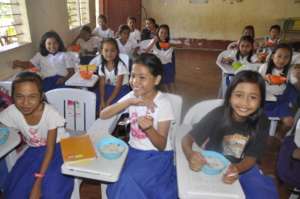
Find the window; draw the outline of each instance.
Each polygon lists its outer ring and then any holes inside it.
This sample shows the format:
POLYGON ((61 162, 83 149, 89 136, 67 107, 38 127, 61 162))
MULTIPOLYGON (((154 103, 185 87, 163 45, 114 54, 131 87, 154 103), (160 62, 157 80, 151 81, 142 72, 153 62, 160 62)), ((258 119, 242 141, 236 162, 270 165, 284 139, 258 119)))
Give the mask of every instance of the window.
POLYGON ((89 0, 67 0, 68 19, 69 27, 71 29, 87 24, 90 22, 89 11, 89 0))
POLYGON ((31 40, 29 31, 28 20, 26 10, 25 0, 0 0, 0 48, 2 49, 3 46, 7 46, 11 44, 21 43, 26 42, 30 42, 31 40))

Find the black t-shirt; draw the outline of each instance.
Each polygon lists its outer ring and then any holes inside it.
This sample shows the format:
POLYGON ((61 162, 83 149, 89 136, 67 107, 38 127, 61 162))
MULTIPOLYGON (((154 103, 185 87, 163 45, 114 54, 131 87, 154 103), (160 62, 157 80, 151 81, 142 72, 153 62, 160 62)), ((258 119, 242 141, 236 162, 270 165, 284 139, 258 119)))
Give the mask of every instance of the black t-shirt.
POLYGON ((267 137, 268 137, 268 121, 265 115, 261 116, 256 123, 256 125, 252 130, 247 122, 240 122, 232 121, 230 125, 226 124, 224 117, 224 107, 222 106, 216 108, 210 112, 198 123, 194 125, 192 130, 190 134, 194 139, 196 143, 200 146, 206 141, 205 149, 219 152, 223 154, 233 163, 237 163, 241 161, 244 156, 249 156, 259 158, 263 152, 267 137))

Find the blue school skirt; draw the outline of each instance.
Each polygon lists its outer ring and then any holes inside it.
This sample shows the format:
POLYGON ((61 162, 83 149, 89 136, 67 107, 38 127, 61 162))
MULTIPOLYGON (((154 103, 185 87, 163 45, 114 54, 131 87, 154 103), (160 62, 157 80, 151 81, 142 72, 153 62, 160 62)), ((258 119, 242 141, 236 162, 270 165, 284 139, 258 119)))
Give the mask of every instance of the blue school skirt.
POLYGON ((43 91, 46 92, 50 90, 52 90, 58 88, 63 88, 65 87, 64 83, 62 84, 56 84, 56 81, 60 78, 62 78, 62 76, 58 75, 53 76, 47 77, 43 79, 43 91))
POLYGON ((283 117, 292 116, 291 107, 290 109, 290 104, 295 102, 299 94, 294 86, 290 84, 287 84, 287 86, 283 94, 278 96, 275 97, 277 97, 277 101, 275 102, 265 101, 264 107, 264 111, 267 116, 270 117, 277 117, 281 118, 283 117))
POLYGON ((257 166, 255 166, 250 169, 242 174, 240 174, 240 178, 239 180, 243 190, 246 197, 246 199, 279 199, 279 195, 274 182, 272 178, 264 175, 260 173, 260 171, 257 166))
MULTIPOLYGON (((118 95, 112 102, 112 104, 115 103, 124 96, 128 93, 129 93, 131 89, 130 89, 129 85, 123 85, 120 90, 120 91, 118 95)), ((115 87, 116 86, 112 85, 106 84, 105 87, 105 100, 107 100, 112 93, 115 87)), ((94 90, 94 91, 96 94, 96 110, 99 110, 101 102, 100 99, 99 91, 99 87, 97 85, 95 89, 94 90)))
POLYGON ((163 72, 162 83, 165 84, 170 84, 175 82, 175 67, 173 63, 166 63, 168 64, 163 64, 163 72))
POLYGON ((173 158, 173 151, 167 151, 161 152, 152 150, 148 151, 138 150, 130 147, 126 161, 119 179, 116 183, 109 184, 106 192, 109 199, 178 199, 177 186, 176 170, 175 168, 173 158))
MULTIPOLYGON (((28 199, 35 181, 34 173, 39 172, 46 150, 46 146, 41 147, 29 147, 16 163, 13 168, 8 177, 4 187, 4 199, 28 199)), ((66 176, 61 173, 61 166, 63 162, 61 154, 60 144, 56 144, 54 153, 53 158, 50 163, 44 177, 43 177, 41 189, 42 195, 41 199, 63 199, 70 198, 73 190, 74 182, 74 177, 66 176)))

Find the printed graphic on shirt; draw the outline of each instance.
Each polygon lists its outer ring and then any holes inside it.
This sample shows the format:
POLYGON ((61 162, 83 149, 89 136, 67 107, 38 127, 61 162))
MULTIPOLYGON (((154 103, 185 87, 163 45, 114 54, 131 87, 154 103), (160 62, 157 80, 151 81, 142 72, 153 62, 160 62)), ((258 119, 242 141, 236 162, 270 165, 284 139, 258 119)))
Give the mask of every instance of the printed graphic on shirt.
POLYGON ((30 137, 28 139, 30 140, 27 140, 29 144, 30 143, 33 146, 45 146, 46 144, 46 140, 38 136, 38 130, 33 128, 29 128, 30 137))
POLYGON ((130 120, 131 122, 131 130, 132 136, 138 139, 145 139, 147 137, 145 133, 139 128, 137 120, 138 116, 136 112, 132 113, 130 120))
POLYGON ((225 156, 231 156, 240 159, 243 153, 244 149, 246 145, 249 140, 249 136, 244 136, 240 134, 237 133, 229 135, 223 137, 223 152, 225 156))

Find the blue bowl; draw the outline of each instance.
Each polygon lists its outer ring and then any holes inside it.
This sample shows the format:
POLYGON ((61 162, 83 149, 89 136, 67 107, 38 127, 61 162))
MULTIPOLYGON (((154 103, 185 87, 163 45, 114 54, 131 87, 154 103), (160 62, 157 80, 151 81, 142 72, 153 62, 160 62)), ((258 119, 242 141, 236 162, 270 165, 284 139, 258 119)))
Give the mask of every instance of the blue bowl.
POLYGON ((221 173, 229 164, 230 163, 228 159, 225 158, 223 154, 213 151, 211 151, 203 150, 201 153, 204 158, 206 158, 209 163, 204 165, 201 170, 202 172, 208 175, 216 175, 221 173), (215 164, 208 159, 214 159, 216 164, 215 164), (213 167, 214 166, 216 167, 213 167))
POLYGON ((113 160, 119 158, 125 150, 127 146, 127 144, 123 141, 114 137, 105 137, 107 138, 103 138, 96 143, 96 147, 100 154, 106 159, 113 160))
POLYGON ((0 127, 0 144, 5 144, 8 138, 9 133, 9 129, 4 127, 0 127))

